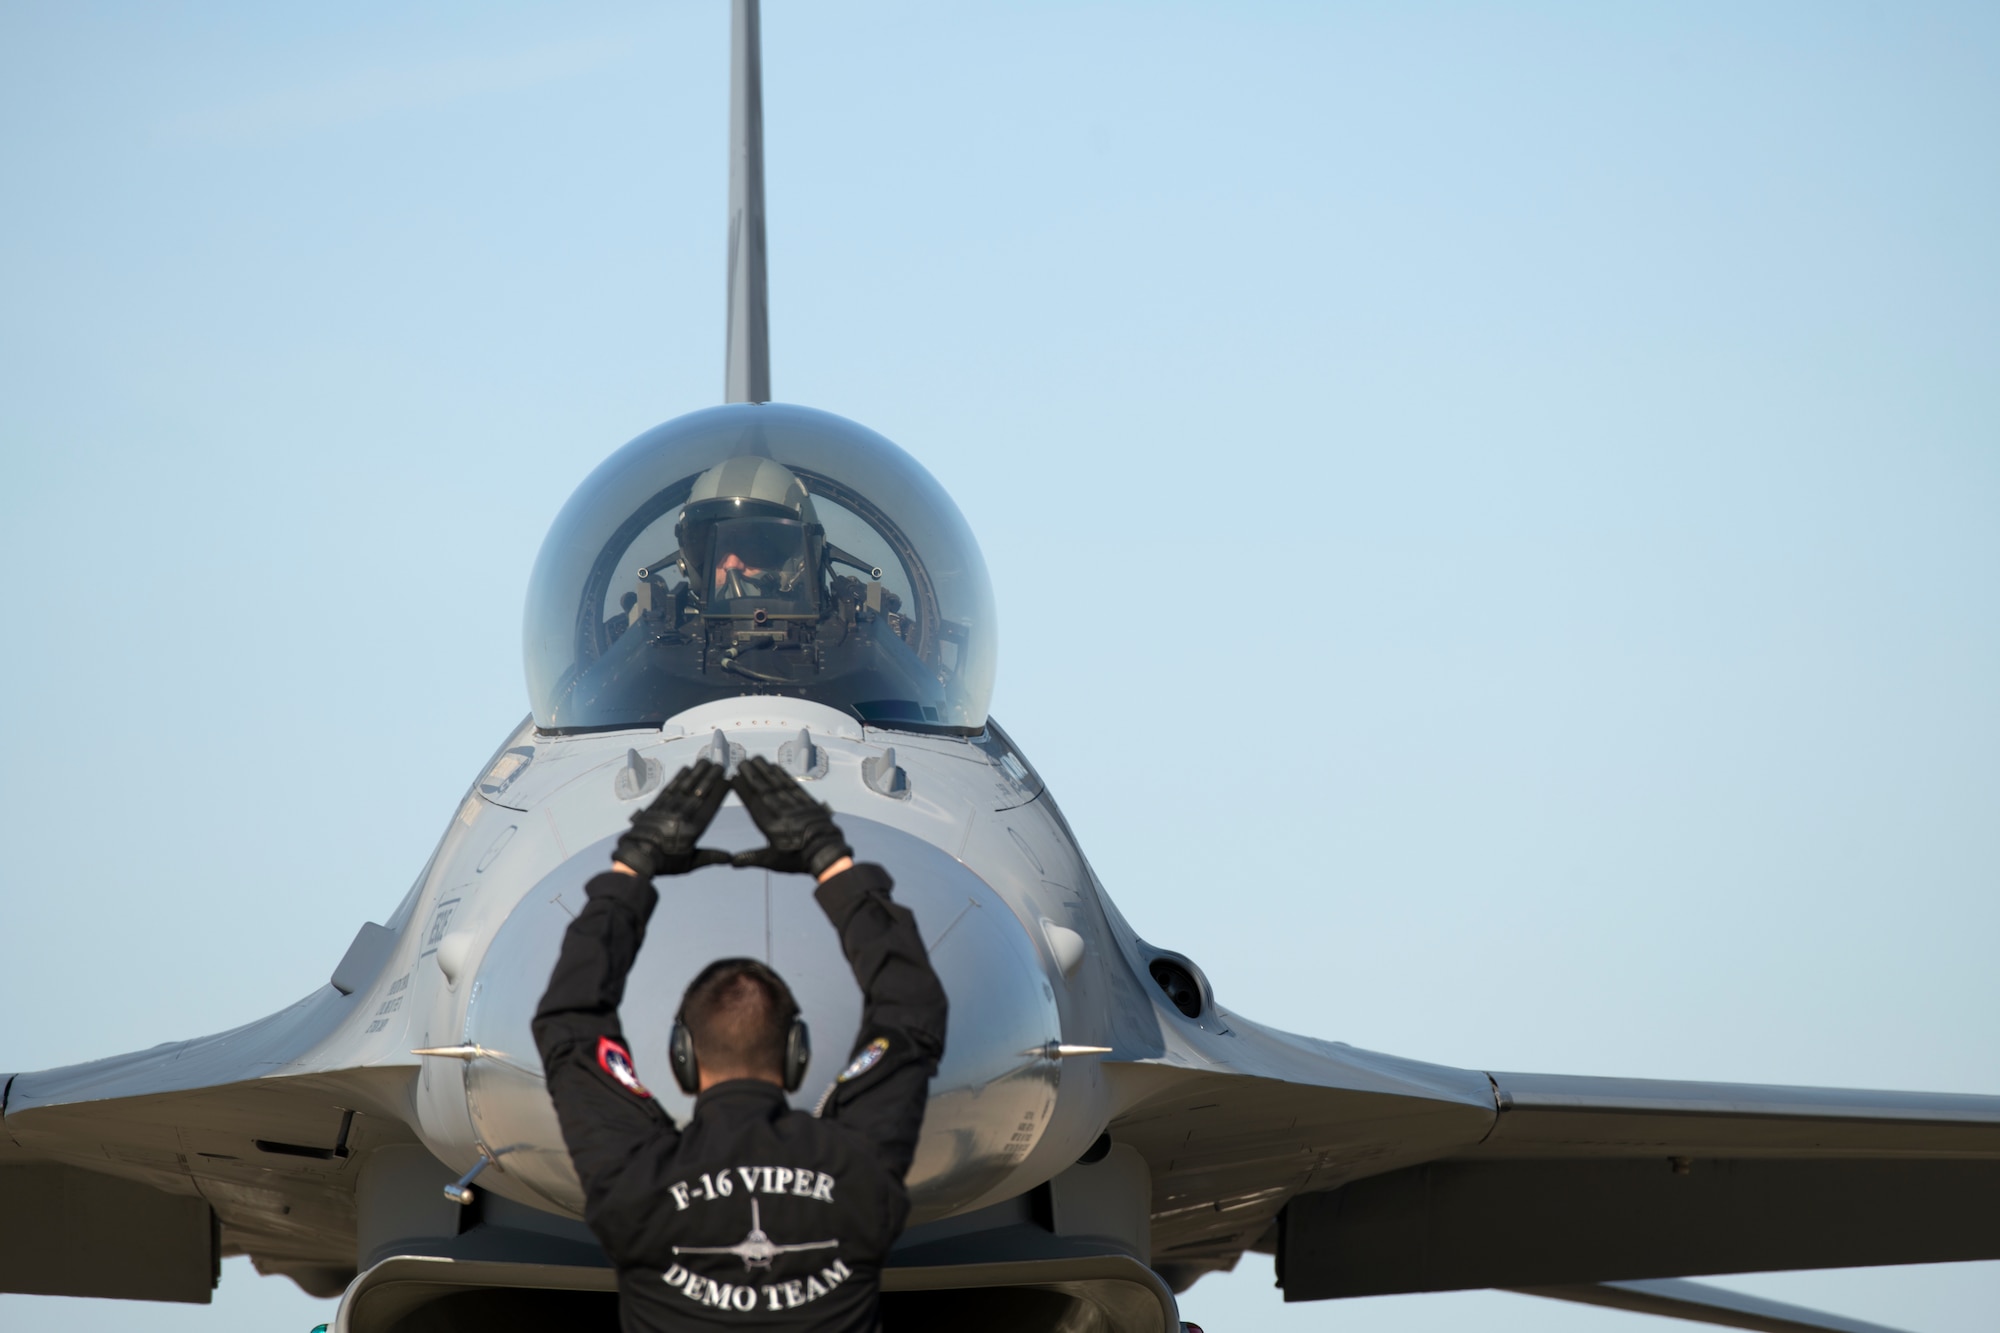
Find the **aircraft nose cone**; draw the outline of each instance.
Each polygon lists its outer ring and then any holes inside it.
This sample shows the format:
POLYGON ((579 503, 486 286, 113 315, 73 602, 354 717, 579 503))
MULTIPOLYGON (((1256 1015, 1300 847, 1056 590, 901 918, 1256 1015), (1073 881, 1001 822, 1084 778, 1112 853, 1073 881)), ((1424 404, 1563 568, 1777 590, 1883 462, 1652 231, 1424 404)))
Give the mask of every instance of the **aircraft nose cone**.
MULTIPOLYGON (((1053 1111, 1060 1066, 1039 1053, 1061 1031, 1054 993, 1025 927, 994 891, 958 861, 918 838, 845 814, 840 823, 859 859, 881 863, 895 880, 894 898, 911 909, 951 1002, 946 1055, 932 1085, 922 1138, 909 1180, 918 1217, 943 1215, 992 1188, 1028 1154, 1053 1111)), ((814 1058, 792 1104, 809 1110, 849 1060, 862 1000, 833 928, 815 902, 809 877, 710 866, 690 875, 657 879, 661 900, 627 985, 620 1017, 641 1079, 668 1112, 684 1123, 693 1102, 674 1085, 665 1051, 684 986, 710 961, 731 955, 768 961, 791 986, 812 1029, 814 1058)), ((568 859, 525 896, 500 927, 480 966, 467 1007, 465 1041, 511 1055, 463 1065, 468 1108, 482 1143, 505 1151, 505 1177, 488 1185, 528 1203, 580 1213, 581 1193, 542 1083, 529 1024, 569 923, 585 903, 584 883, 609 865, 611 838, 568 859)), ((719 814, 703 844, 735 851, 761 846, 764 839, 734 802, 719 814)))

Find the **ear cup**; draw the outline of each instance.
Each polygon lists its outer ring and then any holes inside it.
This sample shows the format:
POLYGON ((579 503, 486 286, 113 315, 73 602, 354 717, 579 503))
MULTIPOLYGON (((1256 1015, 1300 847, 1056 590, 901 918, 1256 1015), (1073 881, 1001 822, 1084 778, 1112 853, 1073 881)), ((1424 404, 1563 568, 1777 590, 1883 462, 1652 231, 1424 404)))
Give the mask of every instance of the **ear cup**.
POLYGON ((683 1092, 692 1095, 699 1091, 699 1069, 691 1034, 683 1020, 677 1014, 671 1033, 668 1051, 671 1069, 677 1084, 683 1092))
POLYGON ((811 1057, 811 1045, 809 1027, 802 1017, 794 1016, 788 1032, 783 1073, 784 1085, 787 1092, 795 1092, 803 1082, 811 1057))

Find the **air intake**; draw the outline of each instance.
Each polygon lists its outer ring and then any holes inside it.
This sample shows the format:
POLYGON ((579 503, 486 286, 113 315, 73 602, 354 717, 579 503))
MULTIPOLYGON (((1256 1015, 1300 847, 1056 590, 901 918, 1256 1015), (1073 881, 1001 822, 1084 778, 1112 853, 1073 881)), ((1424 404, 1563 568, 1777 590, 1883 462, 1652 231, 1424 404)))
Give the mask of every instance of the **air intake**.
POLYGON ((1204 1003, 1200 985, 1188 969, 1170 959, 1160 958, 1150 964, 1150 974, 1176 1008, 1187 1017, 1194 1018, 1200 1015, 1204 1003))

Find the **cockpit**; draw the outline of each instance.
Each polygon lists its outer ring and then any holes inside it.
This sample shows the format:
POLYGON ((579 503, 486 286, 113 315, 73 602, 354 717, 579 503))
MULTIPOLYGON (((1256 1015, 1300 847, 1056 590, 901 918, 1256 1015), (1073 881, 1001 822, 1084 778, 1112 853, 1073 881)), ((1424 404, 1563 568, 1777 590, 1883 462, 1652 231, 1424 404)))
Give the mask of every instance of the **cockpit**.
POLYGON ((787 405, 735 404, 679 417, 631 441, 592 473, 560 512, 535 563, 526 612, 526 666, 536 722, 545 731, 583 731, 657 724, 696 704, 739 695, 787 695, 840 708, 868 724, 917 730, 979 731, 986 721, 997 648, 990 584, 976 543, 952 499, 914 459, 876 433, 829 413, 787 405))

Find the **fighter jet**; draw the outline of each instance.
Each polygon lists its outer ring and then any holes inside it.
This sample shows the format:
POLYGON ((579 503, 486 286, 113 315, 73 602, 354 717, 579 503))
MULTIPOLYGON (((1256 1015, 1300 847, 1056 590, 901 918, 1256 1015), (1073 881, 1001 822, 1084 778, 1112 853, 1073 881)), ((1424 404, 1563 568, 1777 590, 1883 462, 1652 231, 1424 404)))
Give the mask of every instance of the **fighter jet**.
MULTIPOLYGON (((1509 1073, 1429 1064, 1274 1030, 1224 1006, 1197 960, 1141 938, 1094 875, 1047 785, 988 710, 997 661, 996 610, 978 544, 952 500, 911 456, 863 425, 770 398, 756 3, 735 0, 726 401, 641 434, 584 479, 546 536, 529 585, 524 643, 531 711, 478 770, 429 862, 381 924, 364 924, 325 983, 290 1008, 227 1033, 0 1081, 0 1290, 205 1302, 226 1254, 340 1301, 337 1330, 582 1327, 609 1321, 613 1273, 581 1219, 581 1194, 541 1081, 527 1023, 582 890, 630 816, 683 764, 768 756, 834 808, 858 853, 892 871, 952 994, 952 1027, 911 1179, 916 1212, 884 1285, 892 1323, 1173 1331, 1179 1291, 1251 1250, 1275 1255, 1287 1300, 1494 1287, 1752 1329, 1858 1329, 1854 1323, 1688 1283, 1695 1274, 2000 1258, 2000 1097, 1745 1086, 1509 1073)), ((858 1022, 858 997, 831 933, 797 878, 714 867, 671 882, 623 1009, 636 1052, 663 1052, 679 991, 702 964, 723 953, 766 957, 793 983, 823 1043, 799 1097, 808 1106, 848 1059, 835 1038, 858 1022)), ((710 840, 733 850, 759 841, 742 809, 728 806, 710 840)), ((777 1250, 752 1216, 745 1262, 777 1250)))

